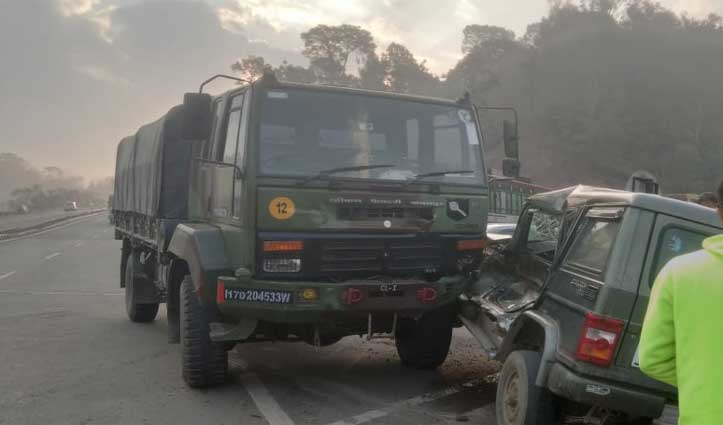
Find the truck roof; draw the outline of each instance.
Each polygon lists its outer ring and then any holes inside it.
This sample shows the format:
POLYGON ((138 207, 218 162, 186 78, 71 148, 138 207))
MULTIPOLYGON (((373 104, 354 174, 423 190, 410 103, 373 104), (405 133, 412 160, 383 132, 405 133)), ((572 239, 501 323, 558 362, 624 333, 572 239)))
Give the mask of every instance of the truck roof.
MULTIPOLYGON (((398 99, 426 103, 433 103, 456 107, 471 107, 471 103, 468 104, 463 101, 450 99, 384 91, 348 87, 322 84, 314 84, 290 82, 276 80, 275 76, 266 74, 249 85, 254 86, 263 86, 264 88, 281 90, 286 89, 298 89, 357 95, 379 97, 384 97, 392 99, 398 99)), ((215 97, 220 97, 228 93, 237 91, 241 89, 232 89, 215 97)))
POLYGON ((580 185, 554 191, 542 193, 531 196, 528 200, 529 204, 542 209, 563 212, 566 208, 584 205, 609 204, 631 206, 682 218, 689 221, 693 221, 718 228, 722 228, 721 219, 716 210, 692 203, 654 194, 631 192, 599 187, 580 185))

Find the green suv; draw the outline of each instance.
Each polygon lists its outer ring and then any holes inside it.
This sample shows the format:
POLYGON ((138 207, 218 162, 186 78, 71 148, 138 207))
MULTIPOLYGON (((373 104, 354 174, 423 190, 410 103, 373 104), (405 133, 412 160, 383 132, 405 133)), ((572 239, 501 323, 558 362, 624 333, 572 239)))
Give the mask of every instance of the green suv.
POLYGON ((637 348, 651 288, 658 272, 671 258, 699 249, 703 239, 721 231, 720 220, 714 209, 655 195, 580 186, 531 196, 521 214, 515 233, 507 242, 489 245, 479 280, 465 290, 461 298, 460 319, 493 358, 503 362, 498 384, 496 408, 498 424, 606 423, 645 422, 660 416, 665 404, 676 399, 676 389, 645 376, 638 368, 637 348))

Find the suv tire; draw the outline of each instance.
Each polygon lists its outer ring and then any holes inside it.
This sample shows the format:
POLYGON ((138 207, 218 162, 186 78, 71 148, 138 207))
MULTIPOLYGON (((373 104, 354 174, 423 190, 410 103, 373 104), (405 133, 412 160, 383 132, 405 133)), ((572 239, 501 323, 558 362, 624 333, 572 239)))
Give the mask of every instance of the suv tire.
POLYGON ((223 383, 226 378, 228 364, 225 344, 212 342, 209 335, 209 323, 212 315, 202 305, 189 274, 182 281, 180 291, 180 317, 182 360, 182 375, 185 382, 192 388, 201 388, 223 383))
POLYGON ((506 358, 499 377, 495 402, 497 422, 498 425, 547 425, 557 423, 559 412, 556 398, 545 388, 537 386, 535 382, 541 361, 541 353, 533 351, 514 351, 506 358))
POLYGON ((449 309, 442 309, 423 314, 419 319, 404 321, 400 323, 395 336, 395 344, 402 364, 420 369, 434 369, 443 364, 448 354, 451 341, 453 326, 453 315, 449 309))
POLYGON ((139 323, 145 323, 153 321, 157 314, 159 307, 159 303, 137 303, 134 299, 134 292, 137 285, 148 283, 145 275, 136 270, 137 263, 132 251, 126 260, 126 266, 124 275, 125 283, 125 304, 127 315, 131 321, 139 323))

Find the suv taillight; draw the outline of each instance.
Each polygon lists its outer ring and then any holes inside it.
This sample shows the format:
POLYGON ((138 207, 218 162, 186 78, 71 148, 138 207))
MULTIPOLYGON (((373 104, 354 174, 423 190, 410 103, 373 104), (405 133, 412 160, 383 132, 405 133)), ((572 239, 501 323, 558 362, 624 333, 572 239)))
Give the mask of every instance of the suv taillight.
POLYGON ((576 358, 580 360, 603 366, 609 366, 612 361, 624 324, 621 320, 603 317, 588 311, 586 315, 579 341, 576 354, 576 358))

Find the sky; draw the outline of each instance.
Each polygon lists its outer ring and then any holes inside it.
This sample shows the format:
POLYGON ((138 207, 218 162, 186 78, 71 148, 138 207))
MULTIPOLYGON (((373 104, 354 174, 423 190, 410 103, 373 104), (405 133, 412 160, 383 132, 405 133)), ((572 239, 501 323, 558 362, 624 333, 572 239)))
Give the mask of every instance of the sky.
MULTIPOLYGON (((467 24, 486 24, 504 26, 523 36, 528 24, 538 21, 548 11, 548 0, 229 0, 0 0, 3 11, 0 15, 0 152, 15 152, 39 167, 58 166, 90 180, 114 175, 116 142, 143 124, 154 120, 181 101, 184 92, 195 90, 201 81, 213 74, 230 72, 229 64, 250 54, 263 55, 271 64, 279 64, 282 60, 302 64, 300 33, 318 24, 335 25, 345 23, 363 26, 373 33, 380 49, 394 40, 405 45, 435 73, 445 73, 460 57, 461 30, 467 24)), ((662 0, 661 4, 678 12, 685 11, 694 16, 704 16, 711 12, 723 14, 723 0, 662 0)), ((210 91, 228 90, 229 85, 215 84, 210 91)))

